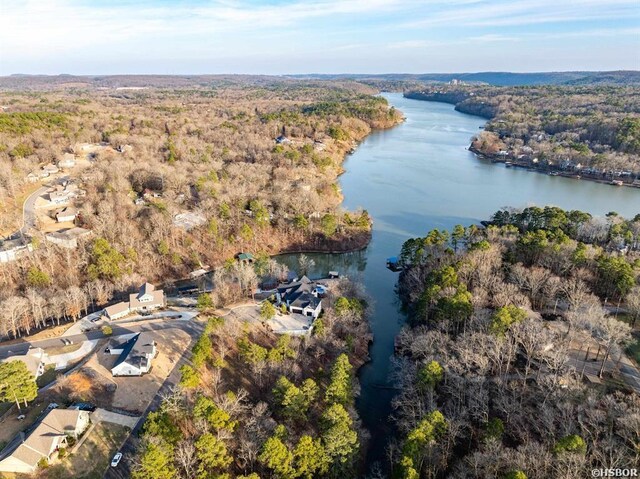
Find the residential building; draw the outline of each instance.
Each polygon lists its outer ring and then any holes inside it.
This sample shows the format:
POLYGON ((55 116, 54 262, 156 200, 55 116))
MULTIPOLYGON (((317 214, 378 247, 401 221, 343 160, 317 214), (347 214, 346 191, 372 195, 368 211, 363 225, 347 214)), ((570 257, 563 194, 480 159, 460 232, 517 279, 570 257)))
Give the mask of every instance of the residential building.
POLYGON ((78 240, 91 234, 91 231, 87 229, 78 227, 73 227, 50 233, 45 235, 46 240, 66 248, 73 249, 78 248, 78 240))
POLYGON ((66 153, 62 156, 64 157, 59 161, 57 166, 64 169, 73 168, 76 164, 75 155, 72 153, 66 153))
POLYGON ((51 409, 34 429, 27 436, 21 431, 0 453, 0 472, 20 473, 29 474, 37 470, 41 461, 48 463, 55 458, 55 454, 62 448, 68 446, 68 437, 79 438, 90 424, 89 412, 85 411, 65 409, 51 409))
POLYGON ((153 358, 157 355, 156 343, 152 340, 150 336, 144 333, 138 333, 127 338, 114 338, 105 350, 108 354, 115 355, 119 355, 111 370, 113 376, 141 376, 150 371, 153 358))
POLYGON ((104 311, 107 317, 112 320, 123 317, 131 313, 140 312, 148 312, 165 306, 165 296, 163 290, 156 290, 154 285, 145 282, 140 288, 138 292, 130 294, 129 301, 122 302, 106 307, 104 311))
POLYGON ((74 221, 77 215, 77 210, 72 207, 66 207, 56 213, 56 222, 63 222, 74 221))
POLYGON ((33 247, 30 241, 25 241, 19 238, 17 239, 0 241, 0 263, 5 263, 17 260, 21 256, 33 250, 33 247))
POLYGON ((2 360, 1 362, 22 361, 26 366, 28 371, 34 376, 34 380, 36 379, 44 373, 45 365, 48 360, 48 356, 42 348, 31 348, 24 354, 11 356, 2 360))
POLYGON ((46 173, 46 177, 59 172, 59 168, 55 165, 51 163, 46 165, 42 168, 43 173, 46 173))
POLYGON ((120 302, 109 306, 104 309, 106 316, 111 320, 115 320, 125 316, 131 313, 130 307, 129 306, 129 302, 120 302))
POLYGON ((302 276, 299 280, 279 285, 276 289, 276 305, 285 304, 288 311, 317 319, 322 310, 322 301, 319 297, 320 291, 318 286, 306 276, 302 276))
POLYGON ((154 285, 147 282, 142 285, 138 293, 131 294, 129 301, 131 310, 137 312, 148 311, 163 307, 165 303, 164 293, 163 290, 156 290, 154 285))

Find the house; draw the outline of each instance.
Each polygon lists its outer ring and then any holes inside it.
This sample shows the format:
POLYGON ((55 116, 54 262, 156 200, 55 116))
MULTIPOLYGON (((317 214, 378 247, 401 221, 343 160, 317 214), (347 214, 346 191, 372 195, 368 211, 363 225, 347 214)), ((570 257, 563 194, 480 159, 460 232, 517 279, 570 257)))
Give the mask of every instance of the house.
POLYGON ((281 285, 276 288, 276 305, 285 304, 288 311, 317 319, 322 310, 322 300, 318 297, 319 293, 317 285, 306 276, 302 276, 298 281, 294 281, 281 285))
POLYGON ((67 447, 69 437, 76 439, 88 428, 90 420, 88 411, 65 409, 52 409, 46 415, 28 435, 23 432, 19 433, 0 453, 0 472, 20 473, 29 474, 37 470, 41 462, 49 462, 61 448, 67 447))
POLYGON ((55 165, 51 163, 46 165, 42 168, 43 173, 46 173, 46 177, 59 172, 59 168, 55 165))
POLYGON ((148 311, 163 307, 165 303, 164 293, 163 290, 156 290, 154 285, 147 282, 140 287, 139 292, 130 295, 129 306, 132 311, 140 312, 141 311, 148 311))
POLYGON ((25 178, 26 181, 30 183, 35 183, 39 181, 39 175, 34 172, 30 172, 25 178))
POLYGON ((111 320, 118 319, 127 315, 131 312, 128 302, 120 302, 109 306, 104 309, 106 316, 111 320))
POLYGON ((114 320, 125 316, 131 313, 140 312, 148 312, 165 306, 165 298, 163 290, 156 290, 154 285, 145 282, 140 288, 138 292, 130 294, 129 301, 125 301, 106 307, 104 313, 109 319, 114 320))
POLYGON ((72 168, 76 165, 75 156, 73 153, 65 153, 62 158, 58 163, 58 167, 65 169, 72 168))
POLYGON ((32 242, 27 242, 20 238, 16 239, 0 241, 0 263, 5 263, 17 260, 21 256, 33 250, 32 242))
POLYGON ((50 233, 45 235, 45 240, 69 249, 74 249, 78 247, 78 239, 82 238, 91 234, 91 231, 87 229, 78 227, 73 227, 50 233))
POLYGON ((56 213, 56 222, 63 222, 74 221, 77 215, 77 210, 72 207, 66 207, 56 213))
POLYGON ((111 370, 113 376, 141 376, 150 371, 153 358, 157 355, 156 343, 152 340, 150 336, 144 333, 138 333, 124 340, 116 338, 110 342, 105 352, 112 355, 119 355, 111 370))
POLYGON ((55 204, 64 204, 68 202, 72 197, 72 193, 71 189, 66 186, 59 185, 49 191, 49 199, 50 203, 55 204))
POLYGON ((24 354, 11 356, 2 360, 3 363, 15 361, 22 361, 26 366, 28 371, 34 376, 34 380, 36 379, 44 373, 45 363, 48 362, 48 356, 42 348, 31 348, 24 354))

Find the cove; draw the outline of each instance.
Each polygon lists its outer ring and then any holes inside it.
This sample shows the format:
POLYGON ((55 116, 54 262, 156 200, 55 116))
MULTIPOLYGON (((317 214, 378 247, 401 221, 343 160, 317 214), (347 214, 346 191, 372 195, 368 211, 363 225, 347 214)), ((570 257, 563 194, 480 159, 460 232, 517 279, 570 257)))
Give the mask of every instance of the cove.
MULTIPOLYGON (((407 99, 399 93, 384 93, 384 97, 405 115, 407 121, 391 129, 372 132, 344 163, 345 173, 340 180, 346 208, 352 210, 360 207, 367 210, 373 219, 372 240, 366 249, 360 252, 340 254, 308 254, 317 262, 309 276, 324 276, 332 269, 362 282, 374 303, 374 312, 369 319, 374 341, 370 348, 370 361, 359 370, 361 392, 356 404, 359 414, 371 435, 367 463, 384 462, 386 444, 393 430, 388 420, 394 393, 389 376, 394 348, 394 339, 405 320, 394 289, 398 276, 384 267, 386 258, 398 254, 405 239, 424 235, 433 228, 451 229, 455 224, 470 225, 486 219, 503 206, 519 207, 553 205, 568 209, 577 209, 601 216, 613 210, 628 218, 640 213, 640 190, 613 186, 526 171, 479 159, 467 149, 471 139, 485 123, 484 119, 455 111, 453 105, 407 99)), ((297 255, 289 254, 277 258, 297 270, 297 255)))

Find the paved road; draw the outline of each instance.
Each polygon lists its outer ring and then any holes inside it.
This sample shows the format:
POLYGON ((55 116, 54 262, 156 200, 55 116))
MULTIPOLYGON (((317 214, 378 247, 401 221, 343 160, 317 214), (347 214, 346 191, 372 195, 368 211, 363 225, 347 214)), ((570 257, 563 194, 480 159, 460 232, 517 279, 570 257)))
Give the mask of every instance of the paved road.
POLYGON ((24 235, 28 233, 30 229, 35 229, 36 225, 35 203, 38 198, 49 190, 49 187, 43 186, 30 195, 25 201, 23 208, 23 223, 22 227, 19 232, 24 235))
POLYGON ((204 330, 204 324, 195 322, 183 322, 184 330, 190 334, 191 338, 190 343, 166 379, 134 428, 119 450, 123 453, 123 457, 120 463, 116 468, 108 467, 104 475, 104 479, 129 479, 131 476, 132 469, 135 464, 135 459, 139 457, 138 447, 140 440, 139 435, 144 423, 145 418, 150 412, 158 409, 164 397, 173 389, 180 379, 180 374, 179 370, 182 365, 189 362, 192 347, 204 330))

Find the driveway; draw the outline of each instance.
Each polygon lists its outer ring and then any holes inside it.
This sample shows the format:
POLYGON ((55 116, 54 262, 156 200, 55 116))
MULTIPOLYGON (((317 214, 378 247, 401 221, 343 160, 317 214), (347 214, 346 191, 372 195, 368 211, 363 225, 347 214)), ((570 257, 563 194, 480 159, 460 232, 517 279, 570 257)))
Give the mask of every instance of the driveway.
POLYGON ((93 422, 108 422, 118 424, 133 429, 136 425, 140 419, 140 416, 131 416, 114 412, 102 408, 98 408, 92 413, 91 417, 93 422))

